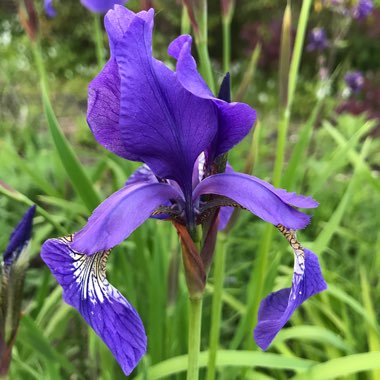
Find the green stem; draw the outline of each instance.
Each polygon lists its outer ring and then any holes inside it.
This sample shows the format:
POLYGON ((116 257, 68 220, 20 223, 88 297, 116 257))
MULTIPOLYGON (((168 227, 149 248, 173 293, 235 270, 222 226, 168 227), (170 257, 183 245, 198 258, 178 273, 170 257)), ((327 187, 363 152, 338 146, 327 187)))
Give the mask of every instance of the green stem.
POLYGON ((277 187, 280 186, 282 172, 285 154, 285 150, 287 141, 287 133, 289 124, 290 112, 287 106, 286 108, 282 110, 280 121, 278 127, 277 146, 276 151, 276 155, 274 168, 273 179, 272 178, 273 185, 277 187))
POLYGON ((195 40, 200 61, 200 71, 202 75, 206 81, 211 91, 215 94, 215 85, 209 53, 208 48, 208 13, 207 0, 200 0, 200 1, 196 8, 195 12, 197 20, 197 30, 194 30, 195 34, 195 40))
POLYGON ((225 73, 229 72, 230 68, 231 52, 231 18, 229 17, 223 17, 222 20, 223 43, 223 69, 224 73, 225 73))
POLYGON ((187 380, 199 380, 199 358, 200 350, 201 328, 202 306, 202 298, 190 298, 189 307, 189 319, 188 342, 188 363, 187 380))
POLYGON ((188 13, 187 7, 184 4, 182 8, 181 23, 181 34, 189 34, 190 32, 190 19, 188 13))
POLYGON ((105 55, 103 37, 103 33, 100 16, 97 14, 93 14, 93 24, 94 34, 93 34, 96 51, 97 60, 98 66, 100 70, 104 67, 105 63, 105 55))
MULTIPOLYGON (((273 178, 273 185, 280 186, 287 139, 287 134, 291 113, 291 109, 294 97, 303 45, 311 4, 311 0, 304 0, 302 4, 298 25, 296 38, 289 71, 287 102, 285 107, 281 110, 281 118, 278 127, 278 138, 273 178)), ((268 225, 264 231, 258 254, 256 265, 252 272, 247 290, 247 313, 243 318, 238 327, 234 338, 230 347, 237 347, 247 334, 247 330, 250 331, 255 327, 257 320, 257 314, 260 302, 263 296, 265 282, 271 245, 273 238, 274 229, 272 225, 268 225), (255 297, 251 296, 255 293, 255 297)), ((252 349, 253 345, 251 337, 246 339, 246 345, 252 349)))
POLYGON ((216 248, 214 274, 214 287, 212 308, 210 337, 209 348, 209 354, 207 376, 207 380, 211 380, 215 379, 217 353, 219 342, 221 321, 222 301, 223 285, 224 281, 226 248, 226 235, 222 233, 218 235, 218 238, 216 248))
POLYGON ((200 60, 200 70, 208 85, 211 91, 215 94, 215 85, 213 73, 207 45, 207 40, 205 41, 201 41, 197 43, 197 47, 200 60))

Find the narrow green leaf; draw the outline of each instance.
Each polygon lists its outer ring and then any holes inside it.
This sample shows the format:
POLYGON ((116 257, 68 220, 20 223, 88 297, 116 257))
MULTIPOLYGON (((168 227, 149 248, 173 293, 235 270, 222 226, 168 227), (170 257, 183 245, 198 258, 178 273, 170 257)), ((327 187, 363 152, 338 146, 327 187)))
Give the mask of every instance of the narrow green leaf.
MULTIPOLYGON (((246 351, 228 350, 219 350, 217 357, 217 367, 246 367, 250 368, 257 367, 276 369, 284 369, 296 371, 304 371, 310 368, 315 362, 308 360, 297 358, 291 358, 276 354, 270 353, 246 351)), ((187 355, 182 355, 162 362, 152 367, 148 371, 148 378, 151 380, 156 380, 185 371, 187 367, 187 355)), ((199 363, 201 368, 206 367, 208 360, 208 352, 200 352, 199 363)), ((143 376, 138 376, 136 380, 142 380, 143 376)))
POLYGON ((313 127, 315 123, 320 110, 322 106, 322 100, 319 100, 316 104, 309 118, 306 122, 299 135, 298 140, 292 151, 292 153, 286 169, 281 181, 283 187, 289 190, 295 189, 297 180, 300 180, 300 175, 298 175, 301 168, 304 168, 304 161, 306 153, 307 153, 313 131, 313 127))
POLYGON ((99 204, 101 200, 93 186, 83 167, 63 133, 57 120, 46 92, 43 92, 42 97, 43 105, 45 114, 49 128, 51 134, 57 151, 68 176, 74 188, 90 212, 99 204))
POLYGON ((360 161, 363 160, 367 153, 369 148, 369 140, 366 140, 362 147, 362 151, 360 155, 361 159, 356 165, 354 173, 344 194, 339 204, 332 214, 329 220, 316 240, 312 245, 314 251, 321 253, 325 250, 335 232, 338 228, 340 224, 344 214, 355 191, 356 187, 358 174, 360 171, 360 161))
MULTIPOLYGON (((373 306, 371 295, 370 288, 367 277, 366 270, 361 266, 360 271, 361 285, 362 295, 364 307, 369 318, 372 320, 373 324, 377 325, 377 318, 375 310, 373 306)), ((373 325, 369 325, 367 331, 367 336, 369 351, 375 352, 376 351, 380 352, 380 337, 373 325)), ((374 370, 372 373, 372 380, 380 380, 380 370, 374 370)))
POLYGON ((355 354, 340 358, 330 360, 324 363, 318 364, 310 368, 307 372, 297 375, 291 379, 296 380, 325 380, 341 378, 341 377, 360 372, 380 368, 380 352, 371 352, 367 353, 355 354))
POLYGON ((48 362, 55 362, 59 364, 67 373, 77 373, 75 368, 67 358, 56 351, 46 338, 41 330, 29 316, 24 316, 21 321, 21 327, 18 334, 18 338, 22 343, 27 345, 40 355, 42 359, 48 362))
POLYGON ((331 345, 345 352, 352 352, 352 348, 345 343, 340 336, 330 331, 323 327, 315 326, 297 326, 281 330, 275 340, 275 346, 285 341, 292 339, 306 341, 310 341, 322 344, 326 344, 331 345))
POLYGON ((47 122, 56 150, 65 169, 69 179, 75 190, 86 206, 88 211, 92 211, 100 202, 100 198, 75 153, 72 147, 66 138, 59 124, 51 104, 48 93, 46 74, 41 51, 38 42, 32 44, 33 52, 40 79, 42 99, 43 108, 47 122))

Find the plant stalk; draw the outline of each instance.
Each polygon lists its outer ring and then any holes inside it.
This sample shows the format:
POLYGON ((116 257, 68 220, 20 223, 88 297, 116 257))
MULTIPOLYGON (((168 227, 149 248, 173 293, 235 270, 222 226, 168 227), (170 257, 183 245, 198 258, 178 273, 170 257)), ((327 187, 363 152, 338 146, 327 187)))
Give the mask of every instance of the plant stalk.
POLYGON ((209 354, 207 374, 207 380, 214 380, 216 372, 216 361, 219 342, 221 322, 222 302, 222 297, 225 272, 226 242, 227 242, 225 233, 220 233, 218 236, 215 255, 214 280, 214 287, 212 307, 211 324, 209 347, 209 354))
POLYGON ((96 50, 96 54, 98 66, 99 70, 100 70, 104 67, 105 63, 105 53, 103 40, 102 35, 103 37, 103 33, 100 16, 97 14, 93 14, 93 27, 94 31, 93 36, 96 50))
POLYGON ((189 318, 188 341, 188 361, 187 380, 199 380, 199 359, 200 349, 201 331, 202 309, 202 297, 189 297, 189 318))

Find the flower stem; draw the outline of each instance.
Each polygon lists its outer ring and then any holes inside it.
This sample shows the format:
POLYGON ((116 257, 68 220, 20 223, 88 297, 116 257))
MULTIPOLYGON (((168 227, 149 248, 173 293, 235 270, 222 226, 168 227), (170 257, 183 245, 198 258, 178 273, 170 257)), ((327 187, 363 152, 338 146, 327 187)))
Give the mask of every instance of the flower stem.
POLYGON ((215 86, 214 77, 213 75, 211 63, 208 50, 207 41, 200 41, 197 45, 198 52, 200 60, 200 68, 201 72, 207 83, 211 91, 215 94, 215 86))
POLYGON ((207 375, 207 380, 215 380, 217 350, 218 350, 221 322, 222 300, 223 285, 224 281, 226 248, 226 235, 221 232, 218 236, 215 255, 214 280, 214 287, 212 307, 211 324, 209 348, 209 355, 207 375))
POLYGON ((229 72, 230 68, 231 50, 231 19, 228 17, 223 17, 222 21, 223 43, 223 69, 224 73, 225 73, 229 72))
POLYGON ((200 0, 196 7, 195 12, 196 17, 197 21, 197 26, 195 31, 195 40, 200 61, 200 70, 202 75, 206 81, 211 90, 215 95, 215 85, 213 73, 208 49, 208 9, 207 0, 200 0))
POLYGON ((189 299, 189 318, 188 341, 188 363, 187 380, 199 380, 199 358, 200 348, 201 328, 202 306, 202 297, 195 297, 189 299))
POLYGON ((93 14, 93 26, 94 32, 93 34, 96 51, 97 61, 99 69, 101 70, 105 64, 105 59, 104 48, 103 37, 102 39, 103 34, 100 16, 97 14, 93 14))

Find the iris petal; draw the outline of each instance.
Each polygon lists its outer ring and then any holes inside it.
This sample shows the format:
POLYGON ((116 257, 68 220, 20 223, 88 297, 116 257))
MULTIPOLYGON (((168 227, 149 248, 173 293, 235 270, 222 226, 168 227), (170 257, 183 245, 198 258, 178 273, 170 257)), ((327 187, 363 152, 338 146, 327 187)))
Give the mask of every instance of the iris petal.
POLYGON ((21 252, 27 245, 31 237, 33 222, 33 218, 35 213, 36 207, 34 204, 25 214, 21 220, 12 233, 7 247, 4 253, 3 257, 3 261, 6 266, 12 265, 15 260, 17 260, 21 252))
POLYGON ((217 115, 213 103, 205 101, 185 90, 178 81, 175 74, 161 62, 152 58, 152 22, 135 16, 115 49, 115 55, 118 65, 121 80, 120 119, 121 133, 126 150, 130 153, 129 159, 142 161, 148 165, 158 177, 175 180, 184 190, 187 195, 191 194, 191 185, 193 165, 199 154, 209 146, 217 131, 217 115))
POLYGON ((69 245, 73 237, 47 240, 42 247, 41 256, 63 289, 63 295, 65 302, 77 309, 81 315, 108 347, 122 368, 126 375, 130 374, 146 351, 146 336, 142 322, 137 312, 118 290, 109 283, 106 278, 105 267, 109 251, 102 251, 90 256, 72 250, 69 245))
POLYGON ((211 148, 211 152, 214 157, 225 153, 242 140, 249 132, 253 126, 256 120, 256 111, 246 104, 233 102, 229 103, 214 97, 207 85, 197 70, 196 62, 191 54, 192 37, 188 35, 181 35, 169 45, 168 53, 177 60, 176 75, 180 83, 189 91, 200 98, 212 100, 218 109, 218 132, 211 148))
POLYGON ((87 121, 94 136, 98 142, 110 151, 124 158, 128 156, 121 137, 121 133, 119 124, 120 104, 120 80, 116 60, 112 57, 95 79, 90 83, 88 93, 88 104, 87 121))
POLYGON ((277 190, 268 184, 264 186, 262 182, 251 176, 239 173, 224 173, 214 175, 206 178, 196 187, 193 194, 193 198, 196 199, 203 194, 212 194, 221 195, 230 198, 262 219, 275 225, 280 224, 293 229, 300 229, 305 227, 310 221, 310 217, 290 206, 290 200, 294 198, 296 204, 298 199, 297 196, 288 196, 282 189, 278 195, 277 190))
POLYGON ((96 208, 90 217, 86 226, 76 234, 72 247, 74 250, 88 254, 92 254, 101 251, 109 249, 120 243, 125 239, 152 214, 155 209, 166 202, 171 199, 176 199, 181 200, 182 194, 178 192, 175 188, 167 184, 155 183, 147 184, 135 183, 119 190, 108 198, 96 208))
POLYGON ((258 323, 254 331, 254 338, 259 347, 266 350, 274 338, 280 330, 287 322, 297 307, 301 305, 305 300, 327 288, 325 281, 322 275, 317 256, 311 251, 304 249, 304 258, 295 253, 295 264, 292 284, 292 288, 286 288, 270 294, 261 303, 258 316, 258 323))

